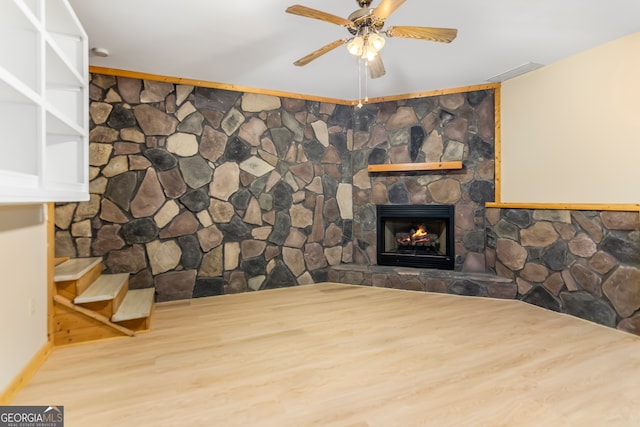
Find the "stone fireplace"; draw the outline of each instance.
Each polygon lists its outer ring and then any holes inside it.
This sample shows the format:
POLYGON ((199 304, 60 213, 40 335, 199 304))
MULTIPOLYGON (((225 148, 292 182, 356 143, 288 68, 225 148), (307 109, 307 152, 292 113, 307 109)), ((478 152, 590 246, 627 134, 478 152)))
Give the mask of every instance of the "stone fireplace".
POLYGON ((455 209, 454 205, 422 204, 415 205, 377 205, 377 261, 378 265, 430 268, 453 270, 455 265, 454 213, 455 209))
POLYGON ((353 264, 372 266, 378 264, 377 205, 387 205, 400 207, 426 205, 454 205, 455 219, 452 248, 453 270, 459 272, 485 272, 484 249, 485 245, 484 204, 494 200, 494 100, 492 91, 476 91, 409 100, 396 103, 369 104, 356 111, 353 126, 352 174, 353 178, 353 264), (369 172, 369 166, 374 165, 462 161, 462 169, 384 172, 369 172))

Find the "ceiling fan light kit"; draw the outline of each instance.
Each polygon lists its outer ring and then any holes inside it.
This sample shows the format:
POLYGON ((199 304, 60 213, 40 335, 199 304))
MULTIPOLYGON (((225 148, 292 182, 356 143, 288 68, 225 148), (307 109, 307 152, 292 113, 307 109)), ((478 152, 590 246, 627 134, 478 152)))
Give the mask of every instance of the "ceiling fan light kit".
POLYGON ((373 79, 381 77, 386 74, 380 53, 386 41, 382 34, 389 37, 409 38, 449 43, 456 37, 457 33, 456 29, 443 28, 408 26, 396 26, 382 32, 386 19, 402 5, 407 0, 381 0, 380 4, 374 9, 369 7, 373 0, 355 0, 360 8, 345 18, 300 5, 293 5, 286 9, 287 13, 320 20, 345 27, 354 36, 347 39, 340 39, 326 45, 293 63, 297 66, 303 66, 342 45, 347 44, 347 49, 349 53, 359 58, 359 95, 361 91, 360 67, 363 61, 369 70, 369 76, 373 79))
POLYGON ((385 39, 376 33, 370 34, 363 34, 365 35, 358 34, 347 44, 347 48, 350 54, 371 61, 378 54, 385 44, 385 39))

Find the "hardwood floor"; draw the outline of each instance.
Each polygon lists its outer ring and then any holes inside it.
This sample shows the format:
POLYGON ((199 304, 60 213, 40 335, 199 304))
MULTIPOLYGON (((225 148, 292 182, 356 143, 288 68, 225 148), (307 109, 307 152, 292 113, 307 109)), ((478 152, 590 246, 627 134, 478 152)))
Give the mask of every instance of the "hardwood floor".
POLYGON ((514 300, 498 300, 335 284, 315 285, 158 304, 151 333, 123 339, 57 349, 14 401, 14 405, 64 405, 66 426, 446 426, 640 426, 640 337, 548 311, 514 300))

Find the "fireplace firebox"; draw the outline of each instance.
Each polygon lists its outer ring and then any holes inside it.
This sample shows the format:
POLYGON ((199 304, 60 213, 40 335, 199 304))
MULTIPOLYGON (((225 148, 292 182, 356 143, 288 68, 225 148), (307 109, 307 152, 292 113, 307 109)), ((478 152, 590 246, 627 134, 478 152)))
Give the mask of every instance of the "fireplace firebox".
POLYGON ((377 261, 378 265, 430 268, 453 270, 455 264, 454 205, 377 205, 377 261))

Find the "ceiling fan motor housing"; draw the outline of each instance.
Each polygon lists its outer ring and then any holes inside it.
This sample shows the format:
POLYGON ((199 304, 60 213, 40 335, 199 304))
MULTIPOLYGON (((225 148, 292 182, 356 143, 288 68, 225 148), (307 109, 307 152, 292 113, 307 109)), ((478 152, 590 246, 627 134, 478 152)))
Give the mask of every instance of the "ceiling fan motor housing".
POLYGON ((362 28, 366 28, 370 30, 370 32, 379 32, 384 25, 384 20, 379 19, 373 15, 374 9, 370 8, 364 8, 357 10, 350 15, 349 15, 348 19, 354 23, 354 28, 348 28, 349 32, 354 35, 361 33, 362 28))

